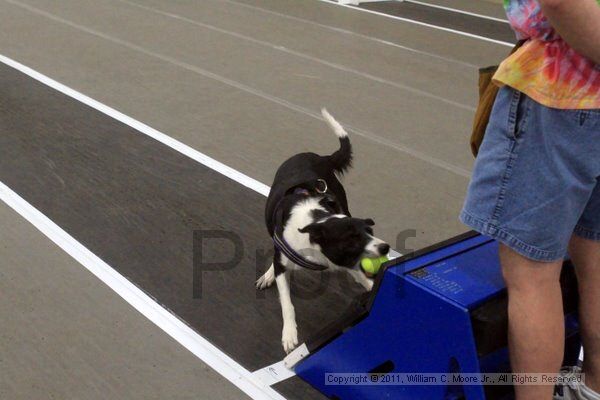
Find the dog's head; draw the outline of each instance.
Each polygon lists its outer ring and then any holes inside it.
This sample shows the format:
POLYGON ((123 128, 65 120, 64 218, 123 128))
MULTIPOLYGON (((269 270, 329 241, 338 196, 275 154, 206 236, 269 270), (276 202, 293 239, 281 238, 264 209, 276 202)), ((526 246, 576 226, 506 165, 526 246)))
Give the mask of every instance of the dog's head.
POLYGON ((352 268, 364 257, 377 257, 385 255, 389 252, 390 246, 380 239, 373 236, 373 231, 374 221, 371 219, 363 219, 347 217, 332 217, 320 222, 315 222, 297 230, 302 233, 308 233, 310 241, 320 246, 322 252, 330 261, 339 266, 352 268))

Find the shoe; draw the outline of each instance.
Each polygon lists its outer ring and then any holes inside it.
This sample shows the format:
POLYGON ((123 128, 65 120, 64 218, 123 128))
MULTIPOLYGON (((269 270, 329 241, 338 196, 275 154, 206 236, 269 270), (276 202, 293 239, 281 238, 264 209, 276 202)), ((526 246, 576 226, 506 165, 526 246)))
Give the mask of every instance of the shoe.
POLYGON ((583 384, 578 382, 574 379, 582 373, 582 369, 576 366, 574 367, 565 367, 561 369, 560 374, 561 377, 566 379, 567 383, 556 385, 553 400, 600 400, 600 394, 594 391, 583 384))

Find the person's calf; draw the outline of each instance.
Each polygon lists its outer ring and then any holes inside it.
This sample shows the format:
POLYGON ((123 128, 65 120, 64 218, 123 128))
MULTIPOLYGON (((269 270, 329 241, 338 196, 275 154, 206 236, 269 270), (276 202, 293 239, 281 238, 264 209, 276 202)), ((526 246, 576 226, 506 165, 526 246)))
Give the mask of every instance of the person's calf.
MULTIPOLYGON (((562 362, 564 351, 564 320, 561 289, 559 281, 562 262, 544 263, 529 260, 505 246, 500 245, 500 256, 503 274, 508 292, 509 306, 508 310, 509 326, 509 346, 512 370, 516 373, 558 373, 562 362)), ((529 400, 552 399, 553 386, 518 386, 514 388, 518 400, 529 400)))
POLYGON ((587 239, 574 235, 570 242, 569 253, 574 264, 578 280, 580 298, 579 315, 582 339, 584 347, 584 366, 583 371, 586 377, 586 385, 595 391, 600 393, 600 242, 587 239))
MULTIPOLYGON (((600 309, 597 308, 588 303, 586 304, 585 300, 581 300, 580 305, 580 321, 582 340, 584 347, 584 356, 583 371, 585 375, 585 385, 600 394, 600 316, 593 313, 600 313, 600 309)), ((600 285, 593 290, 600 290, 600 285)), ((592 288, 585 290, 592 290, 592 288)))

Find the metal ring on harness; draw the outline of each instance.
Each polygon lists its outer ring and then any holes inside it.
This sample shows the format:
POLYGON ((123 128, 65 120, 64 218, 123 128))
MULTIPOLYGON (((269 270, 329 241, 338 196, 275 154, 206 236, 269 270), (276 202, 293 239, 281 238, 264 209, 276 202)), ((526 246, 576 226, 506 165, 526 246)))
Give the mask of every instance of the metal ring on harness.
POLYGON ((321 179, 317 179, 317 184, 315 187, 315 191, 318 193, 323 194, 327 192, 328 188, 327 183, 325 180, 321 179))

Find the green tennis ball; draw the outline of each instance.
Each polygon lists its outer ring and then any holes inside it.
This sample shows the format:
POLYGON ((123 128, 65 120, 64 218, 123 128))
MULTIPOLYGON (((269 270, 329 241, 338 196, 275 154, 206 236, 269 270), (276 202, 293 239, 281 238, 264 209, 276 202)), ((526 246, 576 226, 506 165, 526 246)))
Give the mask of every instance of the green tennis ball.
POLYGON ((387 256, 383 256, 375 258, 363 258, 361 261, 361 266, 363 270, 368 274, 372 275, 376 275, 379 271, 382 264, 389 260, 387 256))

